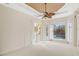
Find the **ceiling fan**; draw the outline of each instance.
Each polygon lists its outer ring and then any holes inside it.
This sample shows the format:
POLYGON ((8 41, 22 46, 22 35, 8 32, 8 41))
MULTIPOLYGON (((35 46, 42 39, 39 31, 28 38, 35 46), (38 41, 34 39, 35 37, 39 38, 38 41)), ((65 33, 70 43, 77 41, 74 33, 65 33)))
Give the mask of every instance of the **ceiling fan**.
POLYGON ((44 3, 45 7, 45 12, 43 14, 43 18, 48 17, 46 18, 51 18, 54 14, 55 16, 55 13, 47 12, 47 3, 44 3))
POLYGON ((44 8, 45 8, 44 12, 40 13, 42 14, 38 16, 44 18, 52 18, 52 16, 59 14, 66 13, 68 11, 58 12, 48 12, 47 9, 47 3, 44 3, 44 8))

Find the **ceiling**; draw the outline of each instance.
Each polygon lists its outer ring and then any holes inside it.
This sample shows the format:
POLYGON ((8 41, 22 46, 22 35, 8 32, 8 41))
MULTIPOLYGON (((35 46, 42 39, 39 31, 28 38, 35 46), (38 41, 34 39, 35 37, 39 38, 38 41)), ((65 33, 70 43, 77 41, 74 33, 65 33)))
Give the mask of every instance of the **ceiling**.
MULTIPOLYGON (((47 3, 47 12, 54 12, 58 10, 63 6, 66 4, 64 3, 47 3)), ((30 6, 39 12, 44 12, 45 8, 45 7, 44 3, 25 3, 30 6)))

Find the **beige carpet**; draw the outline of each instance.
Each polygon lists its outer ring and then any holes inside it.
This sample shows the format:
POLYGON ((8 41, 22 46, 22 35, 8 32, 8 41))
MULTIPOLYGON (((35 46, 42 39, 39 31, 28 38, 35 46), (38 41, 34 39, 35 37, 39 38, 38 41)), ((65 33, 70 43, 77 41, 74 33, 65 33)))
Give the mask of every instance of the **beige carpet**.
POLYGON ((48 41, 50 42, 46 41, 48 42, 38 42, 28 47, 25 47, 21 49, 14 51, 13 51, 2 55, 9 56, 74 56, 79 55, 79 51, 77 47, 74 47, 67 44, 54 42, 48 41))

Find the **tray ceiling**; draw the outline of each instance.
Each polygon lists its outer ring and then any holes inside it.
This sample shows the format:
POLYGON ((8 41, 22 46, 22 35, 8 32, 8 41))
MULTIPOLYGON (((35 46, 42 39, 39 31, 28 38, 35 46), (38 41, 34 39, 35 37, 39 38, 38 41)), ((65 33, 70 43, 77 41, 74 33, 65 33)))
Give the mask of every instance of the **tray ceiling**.
MULTIPOLYGON (((54 12, 58 10, 63 6, 66 4, 64 3, 47 3, 47 12, 54 12)), ((45 8, 45 7, 44 3, 25 3, 30 6, 39 12, 44 12, 45 8)))

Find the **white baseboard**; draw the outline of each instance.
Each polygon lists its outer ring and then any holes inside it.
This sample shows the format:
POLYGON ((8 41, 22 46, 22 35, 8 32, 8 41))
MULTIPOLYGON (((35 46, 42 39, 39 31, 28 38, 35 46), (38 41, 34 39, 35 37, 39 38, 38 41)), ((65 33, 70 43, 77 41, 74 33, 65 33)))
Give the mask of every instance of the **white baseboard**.
POLYGON ((4 51, 1 51, 0 54, 1 56, 7 53, 18 50, 22 48, 24 48, 24 46, 19 46, 21 47, 17 47, 13 49, 8 49, 4 51))

